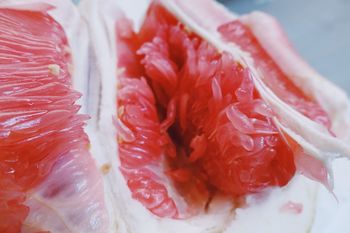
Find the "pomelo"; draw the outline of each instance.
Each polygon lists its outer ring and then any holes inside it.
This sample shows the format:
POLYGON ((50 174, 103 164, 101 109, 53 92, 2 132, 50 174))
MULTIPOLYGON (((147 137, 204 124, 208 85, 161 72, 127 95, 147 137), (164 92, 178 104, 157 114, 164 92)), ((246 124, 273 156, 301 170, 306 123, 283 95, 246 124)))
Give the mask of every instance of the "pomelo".
POLYGON ((174 0, 138 1, 86 0, 81 2, 80 12, 68 1, 13 0, 0 2, 0 188, 0 232, 7 232, 210 232, 270 232, 308 232, 312 226, 319 182, 331 190, 333 185, 331 163, 334 158, 350 155, 349 136, 348 100, 345 94, 311 69, 294 51, 277 22, 270 16, 259 12, 237 17, 212 0, 174 0))

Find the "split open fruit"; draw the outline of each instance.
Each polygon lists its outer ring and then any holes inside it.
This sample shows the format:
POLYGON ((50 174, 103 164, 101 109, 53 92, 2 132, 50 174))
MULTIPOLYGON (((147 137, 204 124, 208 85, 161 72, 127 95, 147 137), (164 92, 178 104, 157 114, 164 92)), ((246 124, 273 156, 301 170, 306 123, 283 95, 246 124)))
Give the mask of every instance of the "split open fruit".
POLYGON ((312 225, 318 182, 332 190, 331 160, 339 156, 350 157, 349 135, 348 100, 345 94, 311 69, 293 50, 275 19, 263 13, 236 16, 211 0, 175 0, 139 1, 138 10, 128 1, 87 0, 81 2, 80 12, 68 1, 0 1, 0 232, 7 232, 205 232, 282 232, 306 232, 312 225), (81 109, 77 102, 81 95, 74 88, 82 92, 81 109))

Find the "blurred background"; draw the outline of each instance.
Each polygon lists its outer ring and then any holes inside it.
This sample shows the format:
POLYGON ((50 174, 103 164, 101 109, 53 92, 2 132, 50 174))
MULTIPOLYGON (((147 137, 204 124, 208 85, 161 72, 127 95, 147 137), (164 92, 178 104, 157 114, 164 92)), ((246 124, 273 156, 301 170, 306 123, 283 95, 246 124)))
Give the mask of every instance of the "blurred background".
POLYGON ((350 0, 218 0, 231 10, 240 14, 248 13, 255 10, 264 11, 276 17, 282 25, 292 43, 302 56, 321 74, 343 88, 350 94, 350 0))

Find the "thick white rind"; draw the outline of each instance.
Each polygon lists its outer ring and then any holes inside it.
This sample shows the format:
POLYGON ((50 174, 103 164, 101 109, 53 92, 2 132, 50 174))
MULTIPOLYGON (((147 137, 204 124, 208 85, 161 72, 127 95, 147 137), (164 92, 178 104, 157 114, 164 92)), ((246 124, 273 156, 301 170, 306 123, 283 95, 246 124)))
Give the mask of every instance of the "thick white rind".
MULTIPOLYGON (((91 153, 101 170, 104 166, 108 168, 104 173, 103 177, 105 198, 108 211, 110 224, 107 232, 129 232, 124 223, 119 220, 123 218, 121 208, 124 202, 121 194, 126 192, 130 195, 129 191, 125 185, 118 185, 124 182, 119 170, 119 164, 117 158, 117 146, 115 142, 116 138, 115 131, 112 120, 115 113, 116 103, 116 91, 117 87, 116 78, 115 53, 112 52, 115 48, 113 29, 113 19, 104 16, 107 15, 118 15, 113 10, 117 11, 117 7, 103 8, 105 5, 101 4, 97 1, 88 1, 80 1, 79 9, 83 17, 88 24, 90 42, 89 62, 90 70, 85 93, 87 93, 87 104, 86 109, 91 118, 87 131, 90 139, 93 143, 91 145, 91 153)), ((108 2, 113 5, 113 1, 108 2)))
MULTIPOLYGON (((100 165, 107 163, 112 164, 112 169, 105 177, 105 182, 110 190, 106 190, 109 205, 113 206, 111 214, 112 222, 117 227, 109 232, 121 232, 142 233, 146 231, 150 233, 175 233, 179 232, 188 233, 205 232, 209 233, 228 232, 248 233, 265 232, 274 233, 281 229, 283 224, 286 233, 306 233, 311 226, 314 214, 314 202, 317 185, 303 177, 298 176, 287 186, 282 189, 276 188, 270 191, 260 203, 256 203, 257 197, 253 196, 247 197, 253 203, 245 209, 238 209, 232 213, 233 205, 228 199, 219 196, 214 200, 208 213, 203 213, 193 218, 184 220, 161 219, 154 216, 138 202, 131 198, 131 194, 118 168, 120 163, 117 157, 116 133, 112 123, 112 118, 116 113, 116 99, 117 81, 115 44, 115 20, 122 14, 118 9, 123 9, 127 16, 135 21, 137 28, 148 5, 148 0, 132 1, 92 0, 86 0, 81 3, 80 9, 88 23, 91 34, 93 55, 95 59, 90 83, 95 83, 99 88, 98 94, 92 97, 99 99, 89 101, 89 103, 100 103, 99 109, 93 112, 93 125, 90 129, 94 142, 101 142, 92 145, 93 154, 100 165), (303 212, 299 214, 281 213, 280 208, 289 201, 296 202, 303 205, 303 212), (269 223, 273 220, 277 220, 272 227, 269 223), (137 12, 133 11, 137 4, 137 12), (250 222, 255 222, 252 228, 250 222)), ((188 25, 190 29, 194 25, 188 25)))

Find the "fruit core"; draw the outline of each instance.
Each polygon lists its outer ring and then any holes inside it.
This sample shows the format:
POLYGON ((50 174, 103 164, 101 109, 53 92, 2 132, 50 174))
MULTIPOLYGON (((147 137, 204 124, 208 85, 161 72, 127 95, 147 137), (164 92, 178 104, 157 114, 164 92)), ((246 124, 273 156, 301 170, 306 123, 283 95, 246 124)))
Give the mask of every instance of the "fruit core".
MULTIPOLYGON (((199 206, 205 208, 207 202, 214 193, 220 192, 235 198, 262 191, 265 187, 286 185, 296 172, 293 149, 287 144, 273 121, 274 114, 261 98, 255 88, 249 69, 233 59, 231 55, 225 52, 220 52, 181 23, 160 5, 154 4, 149 8, 145 20, 138 33, 133 31, 131 22, 123 17, 117 21, 118 84, 117 101, 118 116, 116 122, 118 132, 119 156, 121 163, 121 170, 134 199, 139 201, 154 214, 163 217, 179 218, 189 209, 199 206), (178 197, 185 200, 185 208, 178 197)), ((290 96, 307 99, 297 90, 292 89, 290 96)), ((229 27, 237 26, 249 32, 248 28, 237 21, 229 27)), ((257 55, 255 59, 268 59, 261 56, 257 55)))

